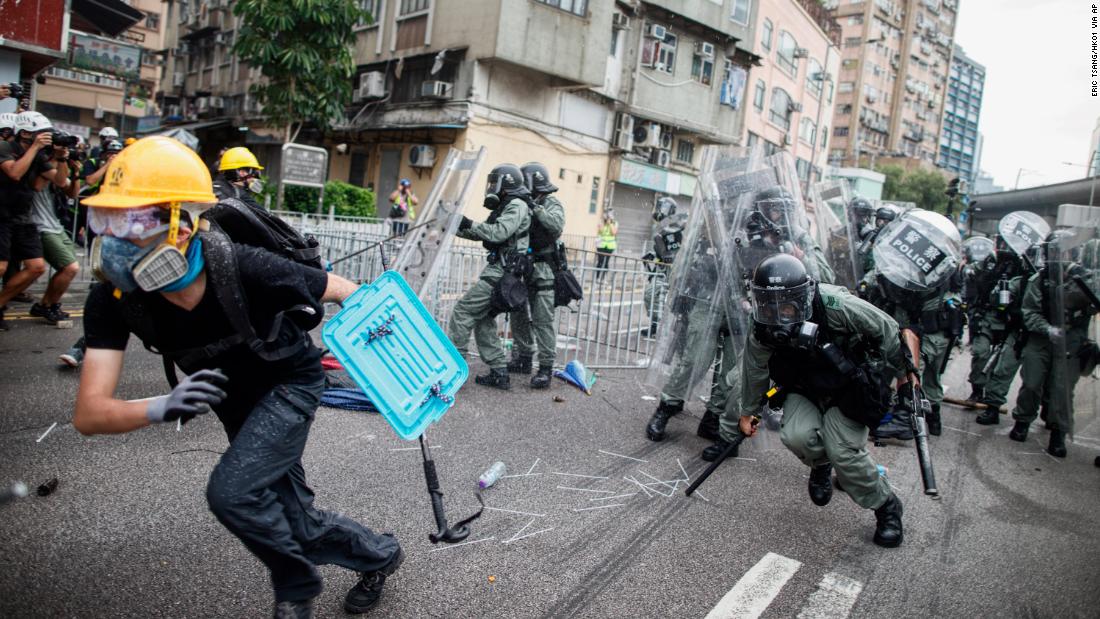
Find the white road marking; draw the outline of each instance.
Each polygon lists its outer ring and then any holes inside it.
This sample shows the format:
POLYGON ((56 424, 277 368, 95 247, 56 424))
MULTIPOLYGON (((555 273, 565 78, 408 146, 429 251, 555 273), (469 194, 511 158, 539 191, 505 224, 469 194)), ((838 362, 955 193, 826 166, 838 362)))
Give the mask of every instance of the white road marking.
POLYGON ((36 441, 36 443, 40 443, 58 424, 58 422, 54 422, 36 441))
POLYGON ((647 498, 652 498, 651 491, 643 484, 642 484, 633 478, 629 478, 624 476, 623 479, 631 482, 635 484, 640 487, 647 496, 647 498))
POLYGON ((632 493, 623 494, 607 497, 601 497, 595 498, 588 500, 591 502, 605 501, 607 500, 623 498, 635 496, 637 492, 632 493))
MULTIPOLYGON (((419 450, 421 449, 418 445, 417 447, 395 448, 390 449, 391 452, 396 451, 402 451, 419 450)), ((437 445, 429 445, 429 449, 441 448, 443 446, 437 445)))
POLYGON ((644 463, 648 463, 648 461, 627 456, 615 453, 602 450, 597 450, 601 453, 618 457, 632 460, 644 463))
POLYGON ((526 474, 531 475, 534 469, 540 461, 540 460, 538 457, 526 474))
POLYGON ((495 539, 494 537, 490 537, 473 541, 465 542, 457 544, 443 546, 439 548, 434 549, 428 552, 435 552, 449 549, 463 546, 475 544, 488 541, 495 539))
POLYGON ((818 588, 809 598, 807 602, 798 615, 798 619, 835 619, 848 617, 863 588, 863 583, 836 573, 827 573, 818 584, 818 588))
POLYGON ((541 476, 541 473, 529 473, 527 474, 523 474, 507 475, 501 477, 503 478, 516 478, 536 476, 541 476))
POLYGON ((746 573, 706 616, 706 619, 755 619, 764 612, 785 584, 801 566, 801 562, 773 553, 768 553, 746 573))
POLYGON ((518 531, 508 540, 502 543, 506 544, 513 541, 536 521, 538 519, 534 518, 522 528, 518 531))
POLYGON ((545 514, 538 514, 520 511, 511 510, 499 508, 491 507, 486 506, 485 509, 487 510, 513 514, 537 517, 545 517, 545 514))
POLYGON ((942 428, 974 436, 983 436, 980 434, 964 430, 941 424, 942 428))
POLYGON ((673 491, 675 491, 676 485, 671 485, 667 482, 660 480, 653 476, 639 469, 640 473, 651 479, 656 483, 661 484, 669 488, 673 491))

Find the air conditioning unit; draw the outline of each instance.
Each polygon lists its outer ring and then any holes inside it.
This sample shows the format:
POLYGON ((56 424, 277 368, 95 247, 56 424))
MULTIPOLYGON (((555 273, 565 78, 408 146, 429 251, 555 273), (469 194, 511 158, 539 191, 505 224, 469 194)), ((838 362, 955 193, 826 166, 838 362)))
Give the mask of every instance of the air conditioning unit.
POLYGON ((215 44, 220 45, 229 45, 230 33, 221 31, 215 33, 214 38, 215 44))
POLYGON ((430 145, 414 145, 409 148, 408 162, 411 167, 426 168, 433 167, 435 163, 436 151, 435 147, 430 145))
POLYGON ((709 58, 713 58, 715 53, 715 48, 713 44, 708 42, 695 42, 694 49, 695 55, 709 58))
POLYGON ((209 106, 214 109, 225 109, 225 102, 224 97, 218 96, 209 96, 209 106))
POLYGON ((453 88, 453 83, 441 81, 424 81, 421 86, 421 98, 430 99, 436 99, 443 100, 452 98, 453 88))
POLYGON ((797 47, 794 49, 793 56, 795 58, 805 58, 809 57, 809 50, 806 48, 797 47))
POLYGON ((668 167, 671 163, 671 154, 669 150, 654 150, 651 154, 650 162, 662 167, 668 167))
POLYGON ((801 102, 791 102, 789 106, 789 111, 794 112, 801 113, 803 110, 803 106, 801 102))
POLYGON ((634 126, 633 135, 634 147, 659 147, 661 140, 661 128, 659 123, 651 122, 647 122, 634 126))
POLYGON ((645 26, 644 34, 647 38, 651 38, 660 40, 664 40, 668 30, 663 26, 651 23, 647 23, 645 26))
POLYGON ((357 97, 360 99, 379 99, 385 97, 385 74, 378 71, 371 71, 360 74, 359 86, 357 90, 357 97))
POLYGON ((206 97, 200 97, 195 100, 195 106, 196 112, 201 113, 209 111, 209 99, 206 97))
POLYGON ((791 135, 790 134, 786 134, 783 138, 783 144, 787 146, 792 145, 793 143, 793 139, 791 135))
POLYGON ((660 144, 660 148, 666 150, 671 150, 673 141, 673 136, 670 131, 666 131, 661 133, 660 144))
POLYGON ((612 18, 613 16, 612 24, 614 29, 629 29, 629 19, 627 15, 619 12, 614 12, 612 18))
POLYGON ((172 82, 174 88, 179 88, 185 86, 186 76, 184 73, 174 73, 172 82))
POLYGON ((626 113, 619 113, 613 134, 614 146, 618 149, 629 151, 633 149, 633 136, 634 118, 630 115, 626 113))

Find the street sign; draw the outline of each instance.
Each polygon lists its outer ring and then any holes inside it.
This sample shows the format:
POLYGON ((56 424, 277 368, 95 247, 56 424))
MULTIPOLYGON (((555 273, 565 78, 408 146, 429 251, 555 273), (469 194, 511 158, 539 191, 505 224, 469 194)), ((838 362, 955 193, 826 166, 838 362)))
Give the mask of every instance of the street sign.
POLYGON ((293 185, 319 188, 319 192, 317 212, 321 214, 323 207, 324 187, 328 171, 328 154, 327 149, 297 144, 283 144, 282 151, 277 205, 282 208, 285 185, 293 185))
POLYGON ((68 65, 73 68, 95 71, 115 76, 125 81, 137 81, 140 77, 142 48, 105 38, 73 31, 70 35, 69 60, 68 65))
POLYGON ((324 186, 328 171, 327 166, 328 154, 326 149, 296 144, 285 144, 282 149, 281 182, 285 184, 319 187, 324 186))

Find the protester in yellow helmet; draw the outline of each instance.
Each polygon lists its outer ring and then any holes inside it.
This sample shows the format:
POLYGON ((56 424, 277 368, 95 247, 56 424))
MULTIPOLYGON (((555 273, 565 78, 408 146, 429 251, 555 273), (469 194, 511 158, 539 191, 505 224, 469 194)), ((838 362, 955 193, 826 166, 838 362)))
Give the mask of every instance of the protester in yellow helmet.
POLYGON ((263 183, 259 174, 263 169, 255 155, 246 147, 234 147, 226 150, 220 158, 218 165, 218 176, 213 182, 213 189, 219 199, 233 197, 258 206, 253 196, 263 191, 263 183))
POLYGON ((321 354, 308 335, 324 314, 323 302, 341 302, 357 289, 352 282, 251 246, 233 244, 222 230, 199 217, 216 202, 207 168, 193 151, 169 137, 148 137, 123 150, 110 164, 100 193, 88 199, 89 224, 98 235, 93 250, 93 270, 108 283, 94 286, 85 304, 84 329, 87 346, 73 423, 82 434, 128 433, 156 422, 183 422, 213 411, 224 426, 230 444, 210 475, 206 496, 210 511, 270 570, 277 616, 308 617, 323 584, 316 565, 332 563, 357 571, 362 577, 346 596, 344 609, 363 613, 379 600, 385 579, 399 567, 404 555, 395 537, 377 534, 348 517, 315 509, 301 459, 324 385, 321 354), (188 375, 166 395, 144 400, 121 400, 114 395, 123 370, 126 345, 131 332, 188 375))

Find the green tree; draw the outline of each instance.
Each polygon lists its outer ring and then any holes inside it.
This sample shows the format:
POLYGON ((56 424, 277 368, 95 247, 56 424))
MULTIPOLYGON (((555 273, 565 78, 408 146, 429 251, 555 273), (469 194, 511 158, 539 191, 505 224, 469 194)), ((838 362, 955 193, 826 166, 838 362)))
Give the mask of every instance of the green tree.
POLYGON ((898 196, 899 190, 905 171, 901 166, 895 165, 882 165, 876 167, 876 171, 886 176, 882 194, 884 200, 902 200, 898 196))
MULTIPOLYGON (((322 214, 327 214, 331 207, 336 216, 374 217, 376 213, 376 205, 375 194, 371 191, 345 182, 333 180, 326 182, 322 214)), ((284 188, 284 209, 292 211, 312 214, 317 212, 318 188, 289 185, 284 188)))
POLYGON ((328 128, 334 119, 342 117, 351 97, 351 80, 355 67, 352 55, 355 40, 354 27, 362 21, 372 22, 372 17, 360 8, 361 3, 355 0, 238 0, 232 11, 242 19, 233 51, 240 60, 259 69, 265 79, 251 87, 251 92, 264 107, 264 114, 273 125, 285 128, 285 141, 293 142, 304 123, 311 122, 322 129, 328 128))
POLYGON ((944 192, 946 188, 946 180, 939 172, 921 169, 917 169, 907 172, 900 166, 893 165, 877 166, 877 171, 886 175, 883 191, 883 199, 909 202, 913 202, 920 208, 946 214, 948 200, 944 192))

